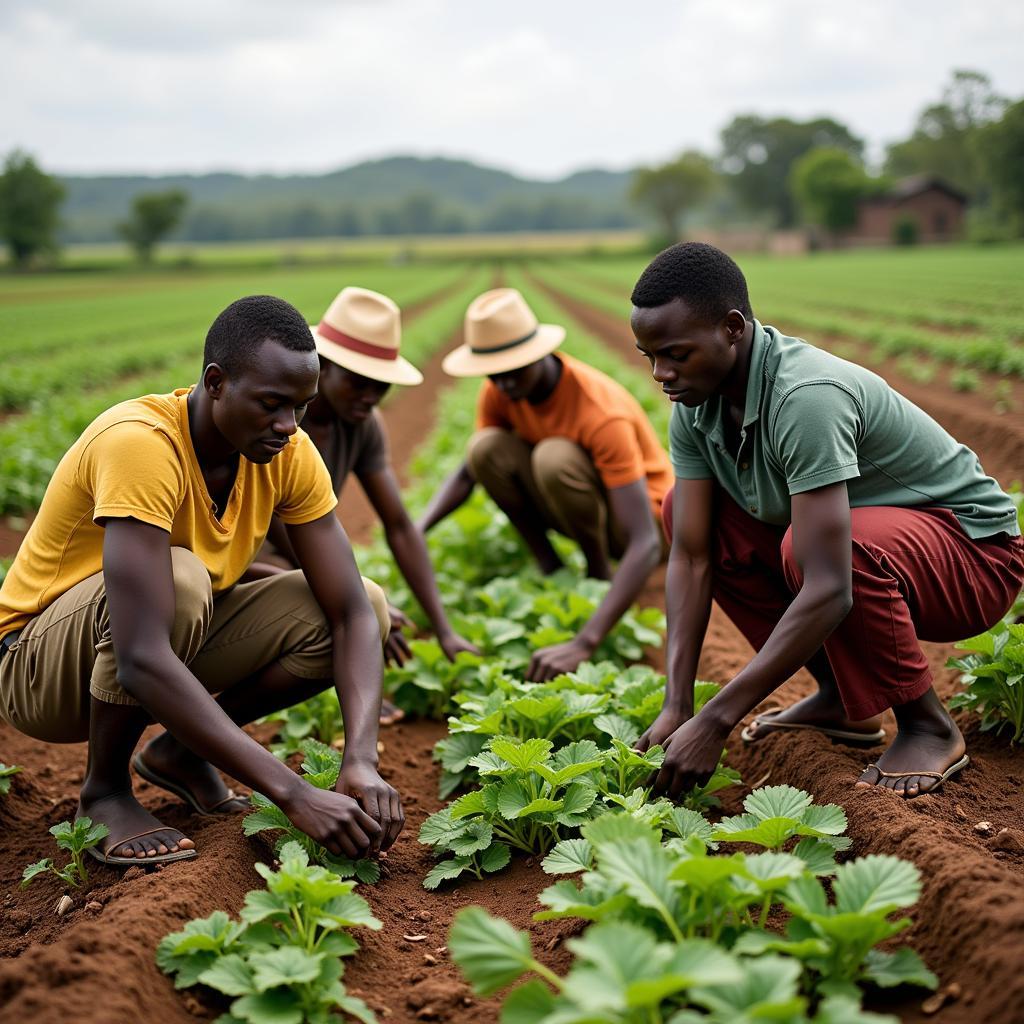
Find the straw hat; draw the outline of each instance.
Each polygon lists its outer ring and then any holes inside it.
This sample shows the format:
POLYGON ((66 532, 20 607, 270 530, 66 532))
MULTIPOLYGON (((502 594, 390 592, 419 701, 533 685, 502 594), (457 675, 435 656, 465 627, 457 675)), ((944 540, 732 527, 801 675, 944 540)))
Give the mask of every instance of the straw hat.
POLYGON ((318 325, 311 327, 317 351, 323 357, 351 371, 371 379, 391 384, 416 385, 423 381, 422 374, 399 354, 401 328, 400 309, 391 299, 381 294, 360 287, 346 287, 335 298, 318 325))
POLYGON ((468 308, 464 324, 464 344, 447 355, 442 365, 445 372, 454 377, 483 376, 511 371, 528 365, 539 360, 556 349, 565 337, 565 328, 558 325, 540 324, 518 290, 510 288, 501 288, 486 292, 475 299, 468 308))

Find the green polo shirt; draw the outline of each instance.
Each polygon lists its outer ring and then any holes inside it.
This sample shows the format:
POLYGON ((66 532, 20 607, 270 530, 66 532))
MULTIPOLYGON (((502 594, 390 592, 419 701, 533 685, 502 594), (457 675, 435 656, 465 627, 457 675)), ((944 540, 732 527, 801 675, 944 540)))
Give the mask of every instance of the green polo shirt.
POLYGON ((783 526, 791 523, 791 496, 846 480, 851 506, 937 506, 951 509, 969 537, 977 539, 1000 533, 1019 535, 1015 506, 995 481, 984 473, 976 455, 873 372, 755 322, 740 449, 735 460, 727 449, 724 425, 726 401, 717 395, 696 408, 675 404, 669 427, 670 452, 677 479, 716 479, 742 508, 759 520, 783 526))

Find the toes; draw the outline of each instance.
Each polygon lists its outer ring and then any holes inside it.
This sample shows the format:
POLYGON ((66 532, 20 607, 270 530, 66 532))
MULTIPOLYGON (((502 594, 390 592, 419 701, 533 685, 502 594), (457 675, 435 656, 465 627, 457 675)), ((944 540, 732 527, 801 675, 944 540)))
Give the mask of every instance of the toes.
POLYGON ((873 765, 869 765, 862 773, 856 784, 856 788, 870 788, 878 784, 881 779, 878 769, 873 765))
POLYGON ((901 794, 908 798, 916 796, 921 792, 919 776, 910 776, 905 779, 901 794))
POLYGON ((177 848, 185 850, 194 849, 195 845, 193 841, 186 837, 182 837, 177 840, 177 848))

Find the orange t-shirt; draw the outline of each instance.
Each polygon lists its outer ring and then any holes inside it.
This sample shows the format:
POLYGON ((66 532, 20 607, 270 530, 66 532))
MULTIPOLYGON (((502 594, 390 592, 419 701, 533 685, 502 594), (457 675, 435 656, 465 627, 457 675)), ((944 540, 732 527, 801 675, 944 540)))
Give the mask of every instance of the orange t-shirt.
POLYGON ((674 482, 671 464, 640 404, 618 383, 599 371, 560 352, 563 370, 556 388, 544 402, 534 405, 525 400, 511 401, 490 381, 485 382, 478 396, 477 429, 491 426, 511 430, 533 446, 548 437, 564 437, 576 443, 589 454, 605 487, 609 489, 627 485, 645 478, 656 521, 660 521, 661 503, 674 482))

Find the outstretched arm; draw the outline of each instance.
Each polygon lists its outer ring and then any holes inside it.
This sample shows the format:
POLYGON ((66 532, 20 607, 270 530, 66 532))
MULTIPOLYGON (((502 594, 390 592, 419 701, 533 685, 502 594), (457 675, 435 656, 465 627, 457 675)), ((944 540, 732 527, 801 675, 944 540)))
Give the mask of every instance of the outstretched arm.
POLYGON ((419 529, 424 535, 435 525, 462 505, 471 495, 476 483, 467 464, 465 462, 447 478, 433 498, 417 524, 419 529))
POLYGON ((742 718, 810 659, 849 612, 852 605, 852 553, 850 507, 846 481, 792 496, 792 530, 793 554, 803 576, 802 586, 760 651, 696 716, 683 724, 667 739, 665 761, 656 781, 657 791, 674 797, 685 790, 705 783, 713 772, 728 734, 742 718))
POLYGON ((607 593, 591 618, 573 640, 539 650, 533 656, 527 670, 527 678, 536 681, 547 681, 561 673, 571 671, 592 655, 600 643, 638 596, 651 572, 658 563, 661 547, 651 508, 645 479, 612 489, 608 493, 611 514, 622 527, 626 535, 626 547, 607 593))
POLYGON ((102 565, 118 679, 126 693, 132 697, 186 747, 236 779, 270 797, 296 825, 336 855, 359 856, 380 845, 383 829, 351 798, 338 793, 325 793, 306 783, 235 724, 173 651, 169 640, 175 612, 175 592, 168 532, 133 519, 106 519, 102 565))
POLYGON ((345 726, 346 744, 337 790, 357 798, 367 812, 382 825, 381 849, 389 847, 405 824, 398 793, 378 774, 377 740, 381 705, 383 668, 379 624, 368 599, 347 537, 333 510, 312 522, 287 527, 289 536, 301 569, 328 623, 332 638, 334 678, 345 726))
POLYGON ((452 627, 443 608, 423 534, 413 525, 402 500, 397 480, 390 466, 359 480, 383 524, 387 541, 403 575, 426 614, 447 657, 452 660, 459 651, 479 653, 470 643, 458 635, 452 627))

